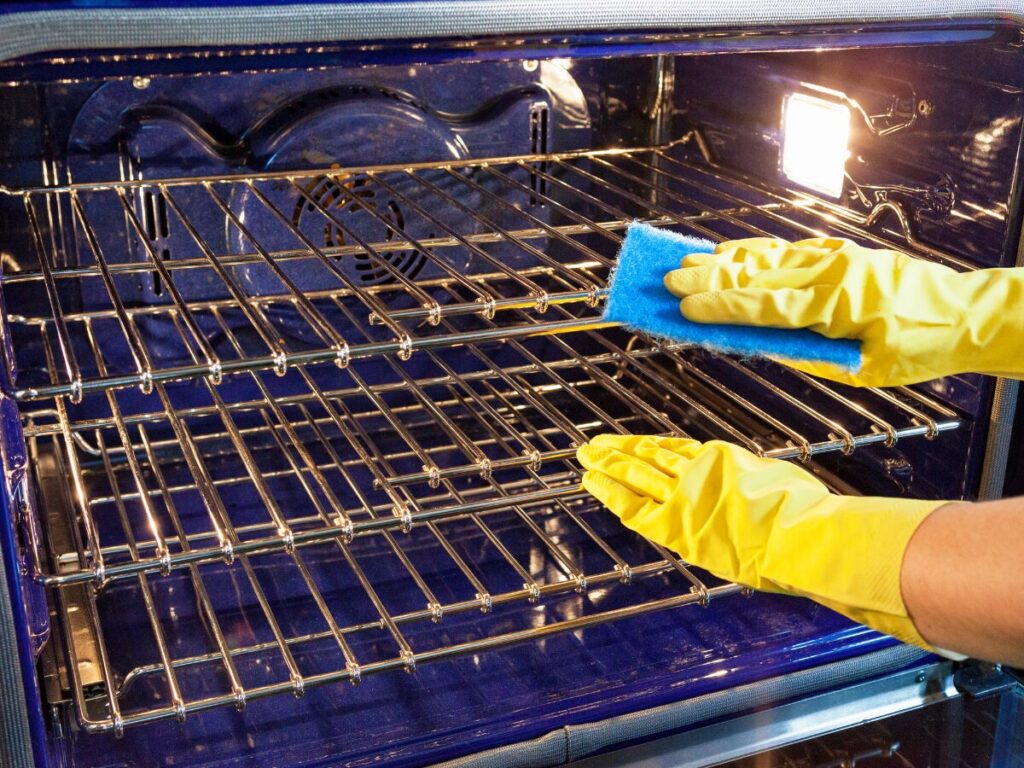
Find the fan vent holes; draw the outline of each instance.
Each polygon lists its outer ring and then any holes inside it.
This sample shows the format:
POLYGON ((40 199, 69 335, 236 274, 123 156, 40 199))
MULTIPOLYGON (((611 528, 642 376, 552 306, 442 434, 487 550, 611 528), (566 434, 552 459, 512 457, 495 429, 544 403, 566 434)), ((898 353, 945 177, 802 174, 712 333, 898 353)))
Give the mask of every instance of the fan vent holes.
MULTIPOLYGON (((292 216, 292 223, 299 228, 305 215, 322 224, 324 246, 330 248, 360 245, 352 235, 353 230, 367 243, 385 244, 404 240, 397 232, 405 232, 406 218, 401 206, 394 200, 381 193, 364 174, 345 177, 325 176, 312 180, 305 191, 316 204, 301 196, 297 201, 292 216), (318 205, 334 218, 324 216, 318 205)), ((417 277, 428 260, 418 249, 381 248, 375 258, 364 252, 337 256, 337 260, 352 259, 354 275, 359 282, 370 285, 395 281, 395 273, 411 279, 417 277)), ((431 239, 437 236, 432 232, 425 237, 431 239)))

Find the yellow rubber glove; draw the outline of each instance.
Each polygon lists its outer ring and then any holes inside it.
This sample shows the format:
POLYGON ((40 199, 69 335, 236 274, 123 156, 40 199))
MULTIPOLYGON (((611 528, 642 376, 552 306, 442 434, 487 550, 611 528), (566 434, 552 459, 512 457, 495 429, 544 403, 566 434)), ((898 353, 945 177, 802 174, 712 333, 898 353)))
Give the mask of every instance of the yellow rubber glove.
POLYGON ((664 286, 681 299, 680 312, 688 319, 699 322, 754 325, 784 328, 808 328, 829 337, 862 340, 862 368, 854 374, 829 364, 782 360, 803 371, 857 386, 880 386, 910 384, 959 373, 978 372, 1024 379, 1024 269, 989 269, 965 273, 892 251, 866 249, 846 240, 824 238, 794 242, 761 237, 722 243, 713 254, 695 254, 684 259, 682 268, 665 274, 664 286))
POLYGON ((756 589, 807 596, 861 623, 921 647, 929 648, 909 617, 901 595, 900 576, 904 552, 916 528, 930 512, 948 502, 834 495, 808 471, 788 461, 761 458, 738 446, 720 441, 700 442, 683 438, 601 435, 578 449, 577 457, 586 469, 582 486, 617 515, 628 528, 678 553, 685 561, 721 577, 756 589))

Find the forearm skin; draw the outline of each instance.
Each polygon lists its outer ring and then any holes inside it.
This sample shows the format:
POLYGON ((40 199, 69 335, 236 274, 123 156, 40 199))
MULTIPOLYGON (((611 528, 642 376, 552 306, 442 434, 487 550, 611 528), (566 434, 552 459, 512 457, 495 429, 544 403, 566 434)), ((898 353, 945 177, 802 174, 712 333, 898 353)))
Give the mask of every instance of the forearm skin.
POLYGON ((988 661, 1024 667, 1024 501, 1023 497, 980 503, 950 503, 935 510, 922 522, 909 542, 902 564, 901 585, 903 600, 918 631, 931 645, 988 661))

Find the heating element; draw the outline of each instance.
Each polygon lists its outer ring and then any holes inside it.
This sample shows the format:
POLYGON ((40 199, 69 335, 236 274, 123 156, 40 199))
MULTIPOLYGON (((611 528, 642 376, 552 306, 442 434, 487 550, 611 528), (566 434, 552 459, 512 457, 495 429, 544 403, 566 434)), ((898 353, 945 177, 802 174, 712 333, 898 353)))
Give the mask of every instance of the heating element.
POLYGON ((953 430, 958 414, 915 388, 852 390, 765 362, 743 361, 626 334, 599 319, 607 275, 626 227, 636 219, 717 240, 748 236, 851 236, 876 247, 908 247, 850 210, 764 188, 713 167, 689 139, 672 145, 401 166, 343 168, 211 178, 129 179, 20 190, 39 265, 3 276, 18 377, 16 389, 43 504, 50 552, 35 552, 39 580, 55 589, 79 717, 89 731, 107 731, 309 688, 497 647, 655 610, 707 602, 739 591, 631 534, 580 490, 575 448, 600 432, 673 434, 734 441, 762 455, 799 460, 953 430), (122 227, 95 223, 114 208, 122 227), (520 220, 515 228, 498 224, 499 215, 520 220))

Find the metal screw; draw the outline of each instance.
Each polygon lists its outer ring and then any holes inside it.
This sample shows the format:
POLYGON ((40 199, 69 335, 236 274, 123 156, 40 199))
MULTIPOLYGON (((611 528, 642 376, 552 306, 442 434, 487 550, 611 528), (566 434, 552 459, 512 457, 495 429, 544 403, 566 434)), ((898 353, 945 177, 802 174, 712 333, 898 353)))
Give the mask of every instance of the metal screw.
POLYGON ((925 99, 921 99, 917 105, 917 112, 923 117, 929 117, 934 113, 935 107, 934 103, 932 101, 925 99))
POLYGON ((135 88, 141 90, 147 89, 151 83, 151 79, 149 77, 137 76, 133 78, 132 83, 135 88))
POLYGON ((523 67, 525 71, 530 72, 534 72, 538 67, 540 63, 536 60, 525 60, 523 63, 523 67))
POLYGON ((926 679, 926 672, 922 671, 916 675, 915 680, 918 683, 923 683, 926 679))

